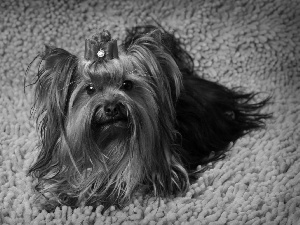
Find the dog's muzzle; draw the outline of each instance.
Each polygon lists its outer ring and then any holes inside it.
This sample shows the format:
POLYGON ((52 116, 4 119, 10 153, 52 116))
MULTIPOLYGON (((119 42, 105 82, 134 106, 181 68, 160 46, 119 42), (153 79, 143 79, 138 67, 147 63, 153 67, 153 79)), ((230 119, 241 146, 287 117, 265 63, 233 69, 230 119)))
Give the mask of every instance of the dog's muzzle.
POLYGON ((95 115, 94 113, 92 124, 97 127, 100 127, 114 125, 123 125, 127 124, 128 120, 125 106, 121 103, 113 103, 111 102, 106 104, 103 106, 99 106, 95 111, 95 115))

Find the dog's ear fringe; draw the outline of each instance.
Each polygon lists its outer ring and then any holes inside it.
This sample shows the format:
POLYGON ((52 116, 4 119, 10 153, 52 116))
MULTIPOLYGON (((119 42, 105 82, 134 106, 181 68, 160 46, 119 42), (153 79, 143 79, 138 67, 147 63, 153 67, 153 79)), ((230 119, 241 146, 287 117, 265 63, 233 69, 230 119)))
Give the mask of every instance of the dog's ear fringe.
POLYGON ((45 44, 44 46, 44 50, 39 52, 29 64, 25 72, 24 81, 24 93, 26 88, 26 87, 34 85, 37 83, 41 75, 45 73, 46 70, 54 70, 57 66, 64 58, 69 57, 76 57, 67 51, 61 48, 57 48, 57 47, 45 44), (38 67, 37 65, 37 67, 36 80, 31 83, 27 85, 26 84, 26 79, 32 66, 37 60, 38 67))

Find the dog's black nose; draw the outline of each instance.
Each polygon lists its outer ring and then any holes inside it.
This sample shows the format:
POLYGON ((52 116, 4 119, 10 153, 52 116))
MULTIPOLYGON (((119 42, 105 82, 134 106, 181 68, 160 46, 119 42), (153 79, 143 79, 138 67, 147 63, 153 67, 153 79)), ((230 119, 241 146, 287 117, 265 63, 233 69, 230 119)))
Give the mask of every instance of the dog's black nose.
POLYGON ((108 103, 110 104, 105 105, 104 108, 105 115, 109 117, 114 117, 119 115, 120 111, 120 105, 118 104, 108 103))

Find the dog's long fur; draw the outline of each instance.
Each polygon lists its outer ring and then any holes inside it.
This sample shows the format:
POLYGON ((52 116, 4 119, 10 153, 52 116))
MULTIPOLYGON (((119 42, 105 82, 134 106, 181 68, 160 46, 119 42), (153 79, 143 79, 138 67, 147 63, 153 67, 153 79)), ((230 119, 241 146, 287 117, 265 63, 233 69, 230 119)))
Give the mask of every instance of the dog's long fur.
POLYGON ((152 26, 142 26, 131 29, 119 49, 119 58, 101 62, 85 60, 62 49, 48 46, 39 56, 43 64, 37 76, 34 108, 41 140, 40 152, 34 165, 30 168, 29 173, 38 179, 37 189, 47 198, 47 210, 61 204, 73 206, 103 204, 106 208, 113 204, 122 206, 128 202, 135 191, 151 192, 154 196, 166 197, 187 191, 198 165, 204 165, 223 156, 231 142, 235 142, 240 137, 253 130, 264 126, 264 120, 271 116, 267 114, 260 114, 258 110, 266 104, 268 99, 257 103, 253 102, 256 93, 244 93, 229 89, 217 83, 202 79, 195 73, 190 55, 182 48, 179 41, 172 34, 152 26), (106 105, 118 106, 118 121, 112 125, 105 123, 110 120, 104 111, 106 105))

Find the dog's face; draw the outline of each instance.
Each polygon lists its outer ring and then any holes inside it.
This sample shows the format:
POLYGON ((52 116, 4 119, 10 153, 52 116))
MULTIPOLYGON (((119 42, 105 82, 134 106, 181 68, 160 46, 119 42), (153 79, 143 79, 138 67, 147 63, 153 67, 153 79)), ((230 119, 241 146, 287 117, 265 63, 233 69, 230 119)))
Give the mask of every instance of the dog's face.
POLYGON ((174 127, 175 119, 175 104, 181 90, 181 74, 173 59, 165 50, 160 40, 159 32, 154 32, 136 40, 126 49, 120 47, 117 58, 102 61, 88 60, 79 58, 62 49, 48 47, 42 57, 44 61, 44 67, 38 75, 35 106, 42 140, 41 152, 36 163, 30 170, 39 180, 38 189, 43 192, 49 192, 57 202, 76 206, 83 202, 87 204, 122 204, 128 200, 135 190, 141 188, 154 190, 155 195, 168 195, 179 190, 185 189, 188 185, 188 179, 186 171, 182 167, 174 143, 176 132, 174 127), (76 197, 76 203, 69 200, 76 197))
MULTIPOLYGON (((99 64, 95 64, 87 62, 79 71, 80 74, 78 84, 71 96, 71 100, 68 107, 69 109, 68 123, 70 124, 70 130, 80 130, 80 128, 73 128, 72 124, 79 124, 79 126, 85 125, 90 128, 94 138, 100 148, 105 149, 107 144, 119 139, 123 140, 142 135, 147 135, 151 139, 158 127, 159 108, 162 108, 163 98, 168 98, 171 96, 162 96, 158 89, 163 87, 158 87, 157 83, 158 81, 150 77, 147 72, 136 68, 132 65, 127 66, 128 62, 125 62, 127 57, 121 55, 119 59, 115 59, 108 62, 104 68, 99 64)), ((173 108, 166 109, 171 113, 173 108)), ((173 101, 170 99, 165 99, 165 101, 173 101)))

